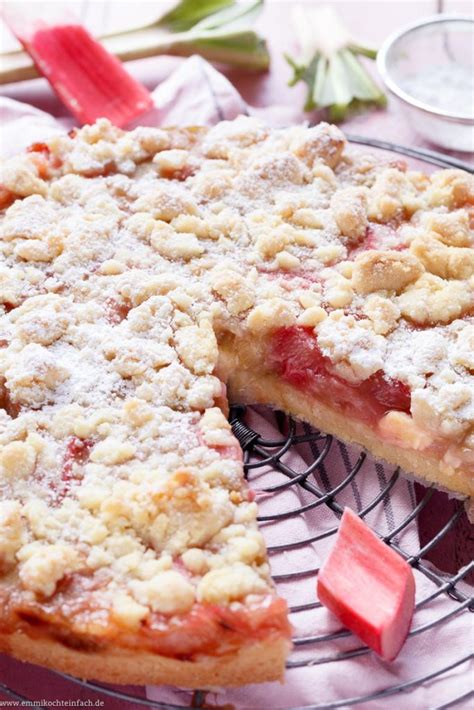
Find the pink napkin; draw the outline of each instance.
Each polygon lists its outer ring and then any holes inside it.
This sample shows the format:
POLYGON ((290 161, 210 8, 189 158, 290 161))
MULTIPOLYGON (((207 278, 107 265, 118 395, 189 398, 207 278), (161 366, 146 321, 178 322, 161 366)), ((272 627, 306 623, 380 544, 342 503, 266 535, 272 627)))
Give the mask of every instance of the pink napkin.
MULTIPOLYGON (((472 649, 474 627, 472 614, 443 594, 426 604, 421 603, 437 589, 423 574, 416 572, 418 608, 411 629, 418 629, 452 613, 445 622, 410 637, 396 661, 388 664, 369 652, 343 660, 335 660, 339 652, 361 648, 361 643, 352 636, 300 646, 291 655, 291 664, 311 659, 311 665, 287 670, 285 685, 273 683, 214 693, 207 700, 218 705, 230 703, 240 710, 255 710, 325 706, 329 703, 346 701, 428 676, 438 670, 457 663, 447 672, 406 691, 359 704, 361 708, 419 709, 438 707, 472 691, 472 661, 460 662, 472 649)), ((208 125, 245 113, 259 116, 272 126, 287 125, 293 116, 291 107, 256 109, 247 106, 227 79, 200 57, 191 57, 152 93, 156 108, 136 123, 150 125, 208 125)), ((10 99, 0 98, 1 158, 72 127, 73 119, 55 120, 47 113, 10 99)), ((261 526, 270 546, 308 538, 332 529, 337 523, 337 516, 324 504, 305 513, 261 526)), ((367 458, 359 475, 337 496, 338 503, 361 510, 385 487, 394 469, 367 458)), ((414 485, 401 476, 391 490, 390 500, 376 506, 366 519, 373 528, 383 534, 400 524, 415 506, 414 485)), ((334 538, 330 536, 314 543, 271 555, 273 575, 303 570, 316 570, 325 558, 334 538)), ((362 452, 334 441, 322 469, 307 479, 323 492, 343 480, 362 452)), ((340 624, 323 607, 291 614, 295 638, 324 635, 340 630, 340 624)), ((296 509, 316 499, 298 486, 293 486, 272 496, 259 492, 260 514, 265 515, 296 509)), ((292 606, 315 602, 316 571, 295 581, 278 583, 279 592, 292 606)), ((264 409, 250 410, 250 425, 269 439, 280 438, 275 416, 264 409)), ((145 690, 149 698, 162 703, 189 704, 192 695, 187 691, 164 687, 150 687, 145 690)), ((283 460, 295 470, 302 471, 316 456, 319 444, 302 445, 283 460)), ((416 522, 411 522, 397 538, 398 544, 409 553, 419 550, 419 536, 416 522)), ((283 481, 282 473, 258 470, 250 474, 251 485, 257 490, 283 481)), ((9 683, 18 671, 16 663, 0 655, 0 682, 9 683)), ((51 673, 34 669, 36 696, 41 697, 40 687, 50 687, 51 673)), ((56 697, 67 695, 68 686, 55 678, 56 697)), ((89 697, 82 689, 80 697, 89 697)))

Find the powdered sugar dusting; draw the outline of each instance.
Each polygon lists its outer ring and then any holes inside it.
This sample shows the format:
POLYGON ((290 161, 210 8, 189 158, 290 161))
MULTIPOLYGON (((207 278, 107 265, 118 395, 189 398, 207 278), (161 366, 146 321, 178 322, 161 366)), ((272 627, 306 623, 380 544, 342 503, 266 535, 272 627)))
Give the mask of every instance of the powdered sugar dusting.
POLYGON ((324 125, 270 131, 256 120, 243 117, 207 131, 144 129, 125 134, 102 120, 73 136, 53 138, 41 174, 30 155, 7 165, 6 181, 18 199, 5 211, 0 228, 1 376, 3 407, 0 411, 0 506, 7 505, 10 537, 0 534, 0 558, 18 570, 20 594, 51 595, 63 576, 85 571, 93 576, 106 569, 107 581, 91 593, 98 605, 137 623, 164 602, 159 593, 160 574, 171 573, 177 596, 170 615, 212 592, 208 576, 221 569, 223 603, 272 589, 262 539, 256 524, 256 507, 249 498, 227 420, 215 403, 222 403, 222 384, 216 375, 221 337, 250 335, 265 362, 266 335, 276 328, 296 324, 316 330, 320 348, 340 377, 355 385, 379 371, 410 386, 416 424, 452 442, 446 466, 453 466, 455 446, 472 447, 472 345, 469 259, 470 239, 464 207, 470 187, 464 174, 449 170, 429 178, 348 156, 340 130, 324 125), (246 567, 245 584, 238 582, 235 564, 246 567), (424 243, 427 230, 436 242, 434 250, 424 243))

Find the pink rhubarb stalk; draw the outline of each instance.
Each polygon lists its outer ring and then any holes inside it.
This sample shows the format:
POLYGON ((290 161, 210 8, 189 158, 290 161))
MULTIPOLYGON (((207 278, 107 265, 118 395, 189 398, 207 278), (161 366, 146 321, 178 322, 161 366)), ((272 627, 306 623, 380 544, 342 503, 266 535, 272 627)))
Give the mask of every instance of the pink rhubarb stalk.
POLYGON ((345 508, 333 549, 318 573, 317 591, 319 599, 343 624, 385 660, 393 660, 399 652, 407 636, 413 615, 415 600, 415 582, 412 570, 405 560, 379 539, 351 509, 345 508))
POLYGON ((81 124, 94 122, 97 118, 104 117, 120 128, 152 107, 153 102, 149 91, 132 77, 117 58, 112 55, 79 24, 74 22, 63 22, 50 26, 43 21, 29 22, 17 16, 10 18, 7 12, 5 18, 9 26, 34 61, 39 71, 49 82, 61 100, 81 124))

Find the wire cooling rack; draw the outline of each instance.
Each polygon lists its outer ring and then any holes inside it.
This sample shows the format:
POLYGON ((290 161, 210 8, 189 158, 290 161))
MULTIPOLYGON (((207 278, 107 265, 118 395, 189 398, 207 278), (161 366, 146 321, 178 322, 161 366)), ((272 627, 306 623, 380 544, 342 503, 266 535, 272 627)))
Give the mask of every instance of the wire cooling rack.
MULTIPOLYGON (((272 562, 279 556, 292 555, 335 535, 343 509, 341 498, 362 476, 375 475, 370 458, 362 451, 354 461, 349 460, 346 449, 332 438, 277 411, 276 418, 281 436, 273 440, 267 439, 248 425, 245 406, 233 406, 230 415, 232 428, 243 449, 245 472, 249 482, 272 502, 270 514, 264 506, 259 520, 269 539, 268 551, 272 562), (317 530, 298 539, 272 544, 272 532, 282 521, 310 516, 315 522, 323 508, 334 514, 334 525, 321 532, 317 530), (300 446, 308 446, 312 454, 310 462, 298 471, 287 463, 288 456, 300 446), (334 484, 326 462, 335 455, 343 459, 346 474, 334 484), (289 491, 298 491, 300 505, 287 507, 280 503, 289 491)), ((421 635, 434 628, 452 623, 454 618, 474 611, 474 598, 469 587, 463 583, 474 574, 474 561, 450 574, 439 571, 425 560, 460 524, 467 525, 463 502, 456 500, 448 517, 434 534, 414 551, 405 548, 402 542, 404 533, 432 508, 436 493, 431 486, 414 500, 411 509, 400 523, 390 525, 390 516, 386 516, 388 528, 380 537, 403 557, 430 582, 430 592, 417 602, 417 609, 432 604, 444 594, 450 599, 449 610, 410 631, 409 637, 421 635)), ((81 688, 81 697, 111 700, 110 707, 123 709, 142 706, 159 710, 179 710, 183 708, 206 708, 206 692, 183 693, 183 702, 179 704, 148 699, 139 689, 123 690, 117 687, 85 681, 52 671, 43 671, 54 681, 59 678, 70 683, 71 698, 77 698, 73 689, 81 688)), ((330 702, 293 707, 288 710, 326 710, 369 705, 378 709, 384 707, 384 699, 398 695, 403 708, 411 691, 458 668, 462 669, 474 656, 461 650, 453 661, 410 680, 389 686, 372 694, 355 695, 330 702)), ((353 638, 347 630, 332 633, 299 635, 294 640, 294 650, 287 663, 287 672, 312 666, 342 662, 371 653, 364 645, 334 651, 331 643, 353 638), (323 655, 316 651, 328 645, 332 650, 323 655)), ((350 136, 351 142, 394 153, 438 166, 461 168, 473 173, 469 165, 428 150, 416 149, 358 136, 350 136)), ((379 510, 389 507, 397 486, 408 484, 396 467, 387 478, 378 471, 380 485, 377 494, 369 500, 355 499, 355 506, 360 517, 366 519, 379 510)), ((283 571, 277 571, 273 576, 278 589, 288 583, 305 585, 314 583, 318 570, 317 565, 294 570, 292 563, 283 571)), ((15 688, 0 679, 0 693, 20 703, 34 703, 34 708, 44 708, 36 699, 25 695, 21 683, 15 688)), ((472 707, 474 692, 464 694, 429 710, 472 707)), ((318 601, 290 605, 290 620, 294 622, 298 615, 322 607, 318 601)))
MULTIPOLYGON (((286 553, 291 554, 335 535, 343 509, 340 499, 359 477, 373 474, 373 463, 362 451, 352 463, 345 462, 345 474, 336 485, 331 485, 331 476, 325 465, 330 455, 345 456, 344 449, 332 436, 323 434, 279 412, 275 416, 281 436, 272 440, 267 439, 248 425, 245 406, 233 406, 230 415, 232 428, 243 449, 246 475, 252 487, 271 502, 271 513, 262 505, 264 513, 259 516, 260 524, 267 530, 268 550, 271 559, 286 553), (317 521, 318 509, 328 508, 334 515, 334 525, 328 529, 282 543, 272 545, 272 531, 282 521, 310 515, 317 521), (297 470, 286 462, 290 454, 305 445, 313 454, 311 462, 297 470), (289 490, 304 492, 297 506, 281 504, 289 490)), ((382 536, 383 540, 400 554, 432 584, 431 592, 417 602, 417 608, 428 605, 441 595, 448 595, 451 601, 449 609, 426 624, 414 628, 409 632, 411 637, 451 622, 458 615, 474 612, 474 597, 467 594, 461 583, 474 569, 474 562, 454 574, 442 574, 425 561, 426 557, 460 522, 464 513, 462 500, 456 502, 452 513, 432 538, 415 552, 407 550, 399 541, 407 527, 415 524, 421 513, 429 508, 435 491, 428 487, 402 521, 382 536)), ((287 663, 287 673, 299 668, 343 661, 370 653, 369 649, 362 645, 322 655, 317 651, 326 643, 354 637, 347 631, 341 630, 334 633, 300 635, 294 639, 295 650, 287 663)), ((449 664, 408 681, 390 686, 373 694, 348 697, 331 703, 308 705, 304 710, 317 710, 355 706, 399 694, 405 700, 409 691, 435 678, 439 678, 469 661, 470 656, 460 650, 457 658, 449 664)), ((51 676, 60 676, 75 686, 98 693, 114 702, 122 701, 160 710, 174 710, 185 707, 206 708, 206 693, 199 691, 183 696, 183 704, 173 704, 151 700, 137 694, 97 683, 83 681, 51 671, 51 676)), ((357 507, 361 519, 387 505, 397 486, 408 484, 396 467, 386 479, 375 496, 357 507)), ((273 574, 277 587, 290 583, 300 585, 314 584, 318 566, 293 570, 291 563, 284 571, 273 574)), ((290 606, 290 619, 293 623, 299 614, 322 607, 318 601, 290 606)), ((0 689, 15 700, 28 700, 21 693, 0 683, 0 689)), ((435 709, 439 710, 468 702, 468 695, 464 694, 450 702, 435 709)))

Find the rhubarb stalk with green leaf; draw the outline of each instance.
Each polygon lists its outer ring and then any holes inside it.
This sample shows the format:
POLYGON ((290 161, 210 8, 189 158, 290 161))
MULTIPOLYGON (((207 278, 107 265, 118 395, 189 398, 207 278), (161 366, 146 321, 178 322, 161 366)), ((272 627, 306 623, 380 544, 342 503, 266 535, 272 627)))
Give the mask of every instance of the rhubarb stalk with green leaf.
POLYGON ((302 81, 307 84, 308 91, 304 110, 309 111, 319 108, 328 108, 329 119, 334 122, 342 121, 352 109, 386 105, 386 96, 357 57, 361 56, 376 59, 376 51, 355 40, 331 7, 312 8, 305 5, 293 7, 292 18, 299 47, 298 57, 285 56, 293 71, 290 86, 302 81))
MULTIPOLYGON (((269 56, 265 40, 251 26, 261 10, 264 0, 250 0, 241 3, 234 0, 180 0, 171 10, 148 25, 100 37, 101 43, 107 51, 124 61, 159 55, 189 56, 198 54, 211 61, 238 66, 250 70, 266 70, 269 65, 269 56)), ((37 69, 24 52, 17 51, 0 54, 0 83, 30 79, 38 75, 37 69)))
POLYGON ((172 10, 151 24, 144 27, 133 29, 128 32, 106 36, 101 39, 107 48, 122 59, 133 59, 137 57, 133 46, 141 47, 140 56, 148 55, 165 54, 184 56, 199 54, 208 60, 240 66, 247 69, 267 69, 269 64, 269 56, 265 40, 250 27, 262 9, 263 0, 251 0, 241 3, 234 0, 181 0, 172 10), (127 41, 130 49, 127 53, 127 41))

